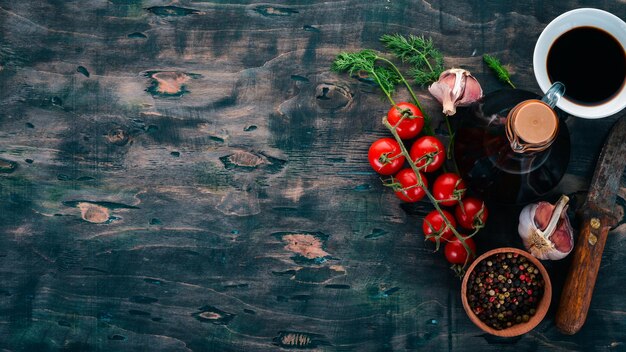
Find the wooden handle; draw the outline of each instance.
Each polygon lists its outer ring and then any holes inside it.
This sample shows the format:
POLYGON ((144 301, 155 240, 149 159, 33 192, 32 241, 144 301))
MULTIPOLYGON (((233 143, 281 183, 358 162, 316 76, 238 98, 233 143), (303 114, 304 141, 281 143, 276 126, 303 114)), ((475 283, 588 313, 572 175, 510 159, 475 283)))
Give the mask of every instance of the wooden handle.
POLYGON ((600 265, 603 252, 610 227, 608 223, 608 218, 596 212, 591 212, 583 215, 583 222, 573 255, 573 259, 562 292, 556 317, 556 326, 562 333, 572 335, 579 331, 585 322, 600 265))

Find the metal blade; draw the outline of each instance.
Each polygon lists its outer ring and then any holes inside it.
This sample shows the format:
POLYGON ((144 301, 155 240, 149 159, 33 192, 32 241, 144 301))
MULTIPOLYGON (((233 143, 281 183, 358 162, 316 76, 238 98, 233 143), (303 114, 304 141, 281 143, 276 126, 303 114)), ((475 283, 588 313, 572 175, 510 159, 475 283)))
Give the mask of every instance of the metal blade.
POLYGON ((616 197, 620 184, 622 175, 626 164, 626 115, 622 115, 614 125, 604 145, 599 157, 586 201, 586 205, 598 207, 608 215, 612 214, 615 207, 616 197))

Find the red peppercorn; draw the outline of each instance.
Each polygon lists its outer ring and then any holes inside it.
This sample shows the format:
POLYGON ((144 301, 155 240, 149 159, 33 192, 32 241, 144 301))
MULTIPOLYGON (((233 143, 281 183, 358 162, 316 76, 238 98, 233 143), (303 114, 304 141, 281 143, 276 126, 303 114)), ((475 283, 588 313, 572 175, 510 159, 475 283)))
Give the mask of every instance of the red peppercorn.
POLYGON ((534 273, 537 269, 522 256, 514 254, 517 259, 513 259, 511 254, 499 254, 491 257, 481 265, 477 272, 470 277, 470 282, 474 283, 470 289, 468 299, 473 312, 484 322, 493 328, 499 330, 527 321, 529 316, 533 315, 536 310, 535 305, 541 299, 544 289, 544 282, 534 273))

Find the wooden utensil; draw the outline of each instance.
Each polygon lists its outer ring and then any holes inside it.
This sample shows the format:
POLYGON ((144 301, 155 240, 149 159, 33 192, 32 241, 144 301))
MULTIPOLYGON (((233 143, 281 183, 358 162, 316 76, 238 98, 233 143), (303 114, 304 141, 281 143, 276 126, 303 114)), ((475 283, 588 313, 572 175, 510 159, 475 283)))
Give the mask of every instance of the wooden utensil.
POLYGON ((616 222, 613 212, 617 193, 626 162, 626 118, 623 114, 613 127, 600 155, 587 198, 583 207, 582 217, 583 221, 573 254, 573 259, 562 292, 556 317, 556 324, 559 330, 565 334, 574 334, 579 331, 585 322, 609 230, 616 222))

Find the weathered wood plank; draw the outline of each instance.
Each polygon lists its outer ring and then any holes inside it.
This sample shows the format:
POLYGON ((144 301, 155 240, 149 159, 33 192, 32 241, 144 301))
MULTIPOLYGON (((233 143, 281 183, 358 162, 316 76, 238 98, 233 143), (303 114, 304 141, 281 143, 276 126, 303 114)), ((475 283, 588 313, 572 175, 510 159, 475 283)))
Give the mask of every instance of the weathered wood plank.
MULTIPOLYGON (((418 350, 499 351, 505 349, 618 350, 623 348, 624 332, 620 279, 625 273, 623 235, 610 237, 587 326, 575 337, 560 336, 553 326, 554 311, 536 330, 518 339, 502 340, 483 335, 465 316, 458 295, 460 283, 448 269, 444 259, 423 242, 418 223, 429 206, 402 207, 371 170, 364 158, 371 141, 386 134, 379 118, 388 108, 371 85, 328 72, 333 57, 341 50, 380 48, 379 35, 393 32, 431 35, 446 57, 446 64, 471 69, 488 92, 502 87, 482 63, 482 53, 495 53, 509 65, 519 88, 537 91, 531 59, 534 42, 547 22, 563 11, 584 5, 581 1, 506 3, 499 1, 349 1, 229 2, 132 0, 15 2, 0 0, 0 348, 11 351, 176 351, 359 350, 418 350)), ((567 193, 584 192, 605 133, 613 120, 587 121, 571 118, 567 122, 574 144, 570 169, 561 187, 567 193)), ((485 235, 478 240, 481 250, 519 243, 511 216, 517 209, 494 209, 485 235)), ((626 18, 626 6, 618 1, 592 4, 626 18)), ((424 90, 418 94, 431 116, 438 116, 439 107, 424 90)), ((549 264, 557 288, 566 263, 549 264)), ((623 225, 613 232, 624 235, 623 225)))

